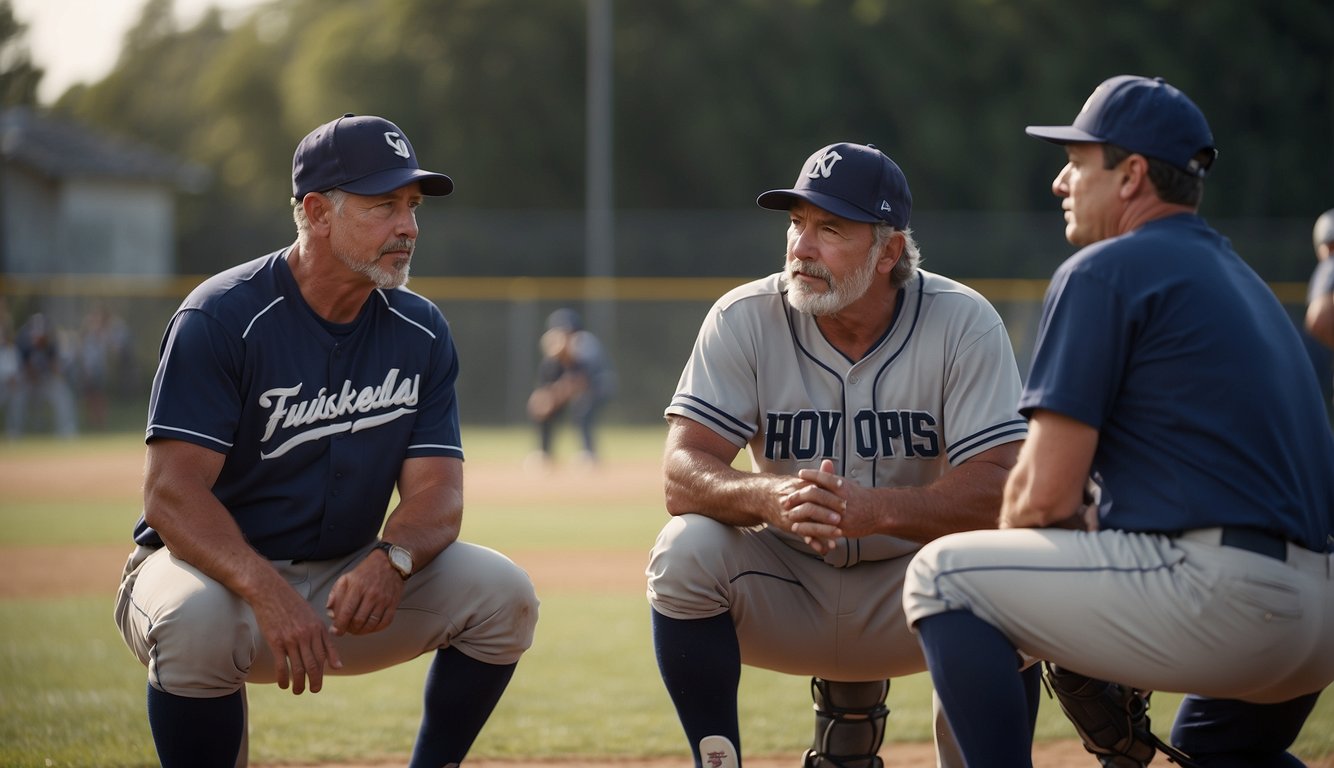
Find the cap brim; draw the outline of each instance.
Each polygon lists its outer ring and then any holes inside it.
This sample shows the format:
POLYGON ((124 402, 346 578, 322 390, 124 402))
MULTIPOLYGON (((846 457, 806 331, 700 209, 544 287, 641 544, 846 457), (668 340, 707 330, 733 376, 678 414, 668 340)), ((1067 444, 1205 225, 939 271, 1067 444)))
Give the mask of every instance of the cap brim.
POLYGON ((804 200, 820 208, 843 218, 855 221, 870 223, 878 223, 884 220, 838 198, 825 194, 808 190, 781 189, 766 191, 757 197, 756 202, 760 207, 773 210, 789 210, 794 199, 804 200))
POLYGON ((405 168, 392 168, 338 186, 343 190, 360 195, 378 195, 388 193, 414 182, 419 183, 422 194, 430 196, 443 196, 451 194, 454 186, 451 178, 445 175, 419 169, 405 168))
POLYGON ((1030 136, 1058 144, 1079 143, 1104 143, 1104 139, 1072 126, 1027 126, 1025 132, 1030 136))

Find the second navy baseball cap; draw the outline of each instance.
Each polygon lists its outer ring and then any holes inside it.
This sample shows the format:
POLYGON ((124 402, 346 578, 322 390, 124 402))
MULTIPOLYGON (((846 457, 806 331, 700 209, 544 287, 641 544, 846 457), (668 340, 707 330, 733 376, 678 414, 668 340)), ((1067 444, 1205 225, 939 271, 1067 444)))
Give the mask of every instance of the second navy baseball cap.
POLYGON ((1193 176, 1204 177, 1217 154, 1212 133, 1202 112, 1185 94, 1159 77, 1151 78, 1129 75, 1119 75, 1106 80, 1094 90, 1070 126, 1027 126, 1028 135, 1055 143, 1104 143, 1116 145, 1137 154, 1163 161, 1193 176), (1203 162, 1197 157, 1202 151, 1208 154, 1203 162))
POLYGON ((392 122, 377 116, 357 116, 349 113, 314 129, 298 145, 294 155, 292 176, 293 196, 298 201, 311 192, 321 192, 336 188, 359 195, 377 195, 389 192, 418 181, 423 195, 440 196, 451 194, 454 185, 449 176, 421 169, 415 151, 404 133, 392 122))
POLYGON ((912 199, 906 178, 900 168, 886 155, 874 146, 843 142, 829 145, 817 151, 808 158, 793 188, 766 191, 757 197, 759 207, 776 210, 788 210, 794 199, 803 199, 842 218, 869 223, 884 222, 898 229, 906 229, 910 218, 912 199))

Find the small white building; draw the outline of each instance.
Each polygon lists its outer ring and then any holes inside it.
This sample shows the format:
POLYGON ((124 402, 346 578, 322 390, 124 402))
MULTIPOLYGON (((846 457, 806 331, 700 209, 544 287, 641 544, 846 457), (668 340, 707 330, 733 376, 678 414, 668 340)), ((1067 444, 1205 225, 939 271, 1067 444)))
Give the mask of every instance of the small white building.
POLYGON ((115 139, 86 127, 23 107, 0 111, 0 273, 13 276, 130 275, 173 275, 175 195, 179 192, 199 192, 208 182, 207 172, 145 146, 115 139))

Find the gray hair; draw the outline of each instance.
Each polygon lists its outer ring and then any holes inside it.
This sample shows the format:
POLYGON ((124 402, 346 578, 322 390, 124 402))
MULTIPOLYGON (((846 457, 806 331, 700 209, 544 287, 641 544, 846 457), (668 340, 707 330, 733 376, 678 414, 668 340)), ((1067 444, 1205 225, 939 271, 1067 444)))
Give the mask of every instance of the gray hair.
MULTIPOLYGON (((304 211, 304 207, 301 200, 292 197, 291 202, 293 209, 293 218, 299 235, 304 236, 310 231, 310 224, 304 211)), ((343 206, 346 202, 348 193, 338 188, 334 188, 320 193, 329 199, 335 211, 341 213, 343 206)))
POLYGON ((881 222, 874 225, 873 238, 873 246, 878 248, 888 242, 895 232, 900 232, 904 238, 904 247, 902 255, 892 270, 890 277, 892 287, 898 288, 908 284, 916 274, 921 258, 920 249, 914 238, 910 226, 897 231, 892 225, 881 222))

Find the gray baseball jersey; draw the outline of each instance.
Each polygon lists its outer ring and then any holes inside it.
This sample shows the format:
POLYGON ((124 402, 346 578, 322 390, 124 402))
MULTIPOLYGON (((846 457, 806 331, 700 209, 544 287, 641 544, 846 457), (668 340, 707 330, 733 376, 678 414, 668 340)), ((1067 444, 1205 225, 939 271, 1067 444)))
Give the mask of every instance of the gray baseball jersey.
MULTIPOLYGON (((831 458, 840 474, 868 487, 925 486, 981 451, 1026 437, 1026 423, 1017 412, 1020 381, 1009 338, 998 314, 981 295, 957 282, 920 270, 899 293, 896 315, 884 337, 861 361, 848 360, 823 337, 812 316, 790 307, 780 273, 749 283, 722 296, 707 316, 666 414, 693 419, 748 450, 755 470, 790 475, 831 458)), ((731 613, 744 663, 792 674, 813 675, 832 680, 877 680, 925 671, 925 660, 901 610, 903 574, 918 543, 881 534, 842 542, 822 558, 800 538, 773 526, 735 527, 696 513, 674 516, 659 534, 647 568, 649 601, 657 613, 676 619, 695 619, 731 613)))
MULTIPOLYGON (((794 310, 786 300, 781 272, 741 286, 724 295, 707 315, 667 413, 693 419, 748 450, 755 470, 794 476, 800 468, 818 468, 822 459, 832 459, 839 473, 867 487, 925 486, 979 452, 1026 437, 1027 425, 1017 411, 1020 382, 1011 344, 999 314, 979 293, 955 281, 922 270, 901 290, 894 321, 877 346, 861 360, 852 362, 825 340, 812 315, 794 310)), ((888 536, 873 536, 831 552, 825 561, 839 565, 895 557, 917 549, 918 544, 888 536)), ((799 537, 784 534, 803 547, 799 537)))

